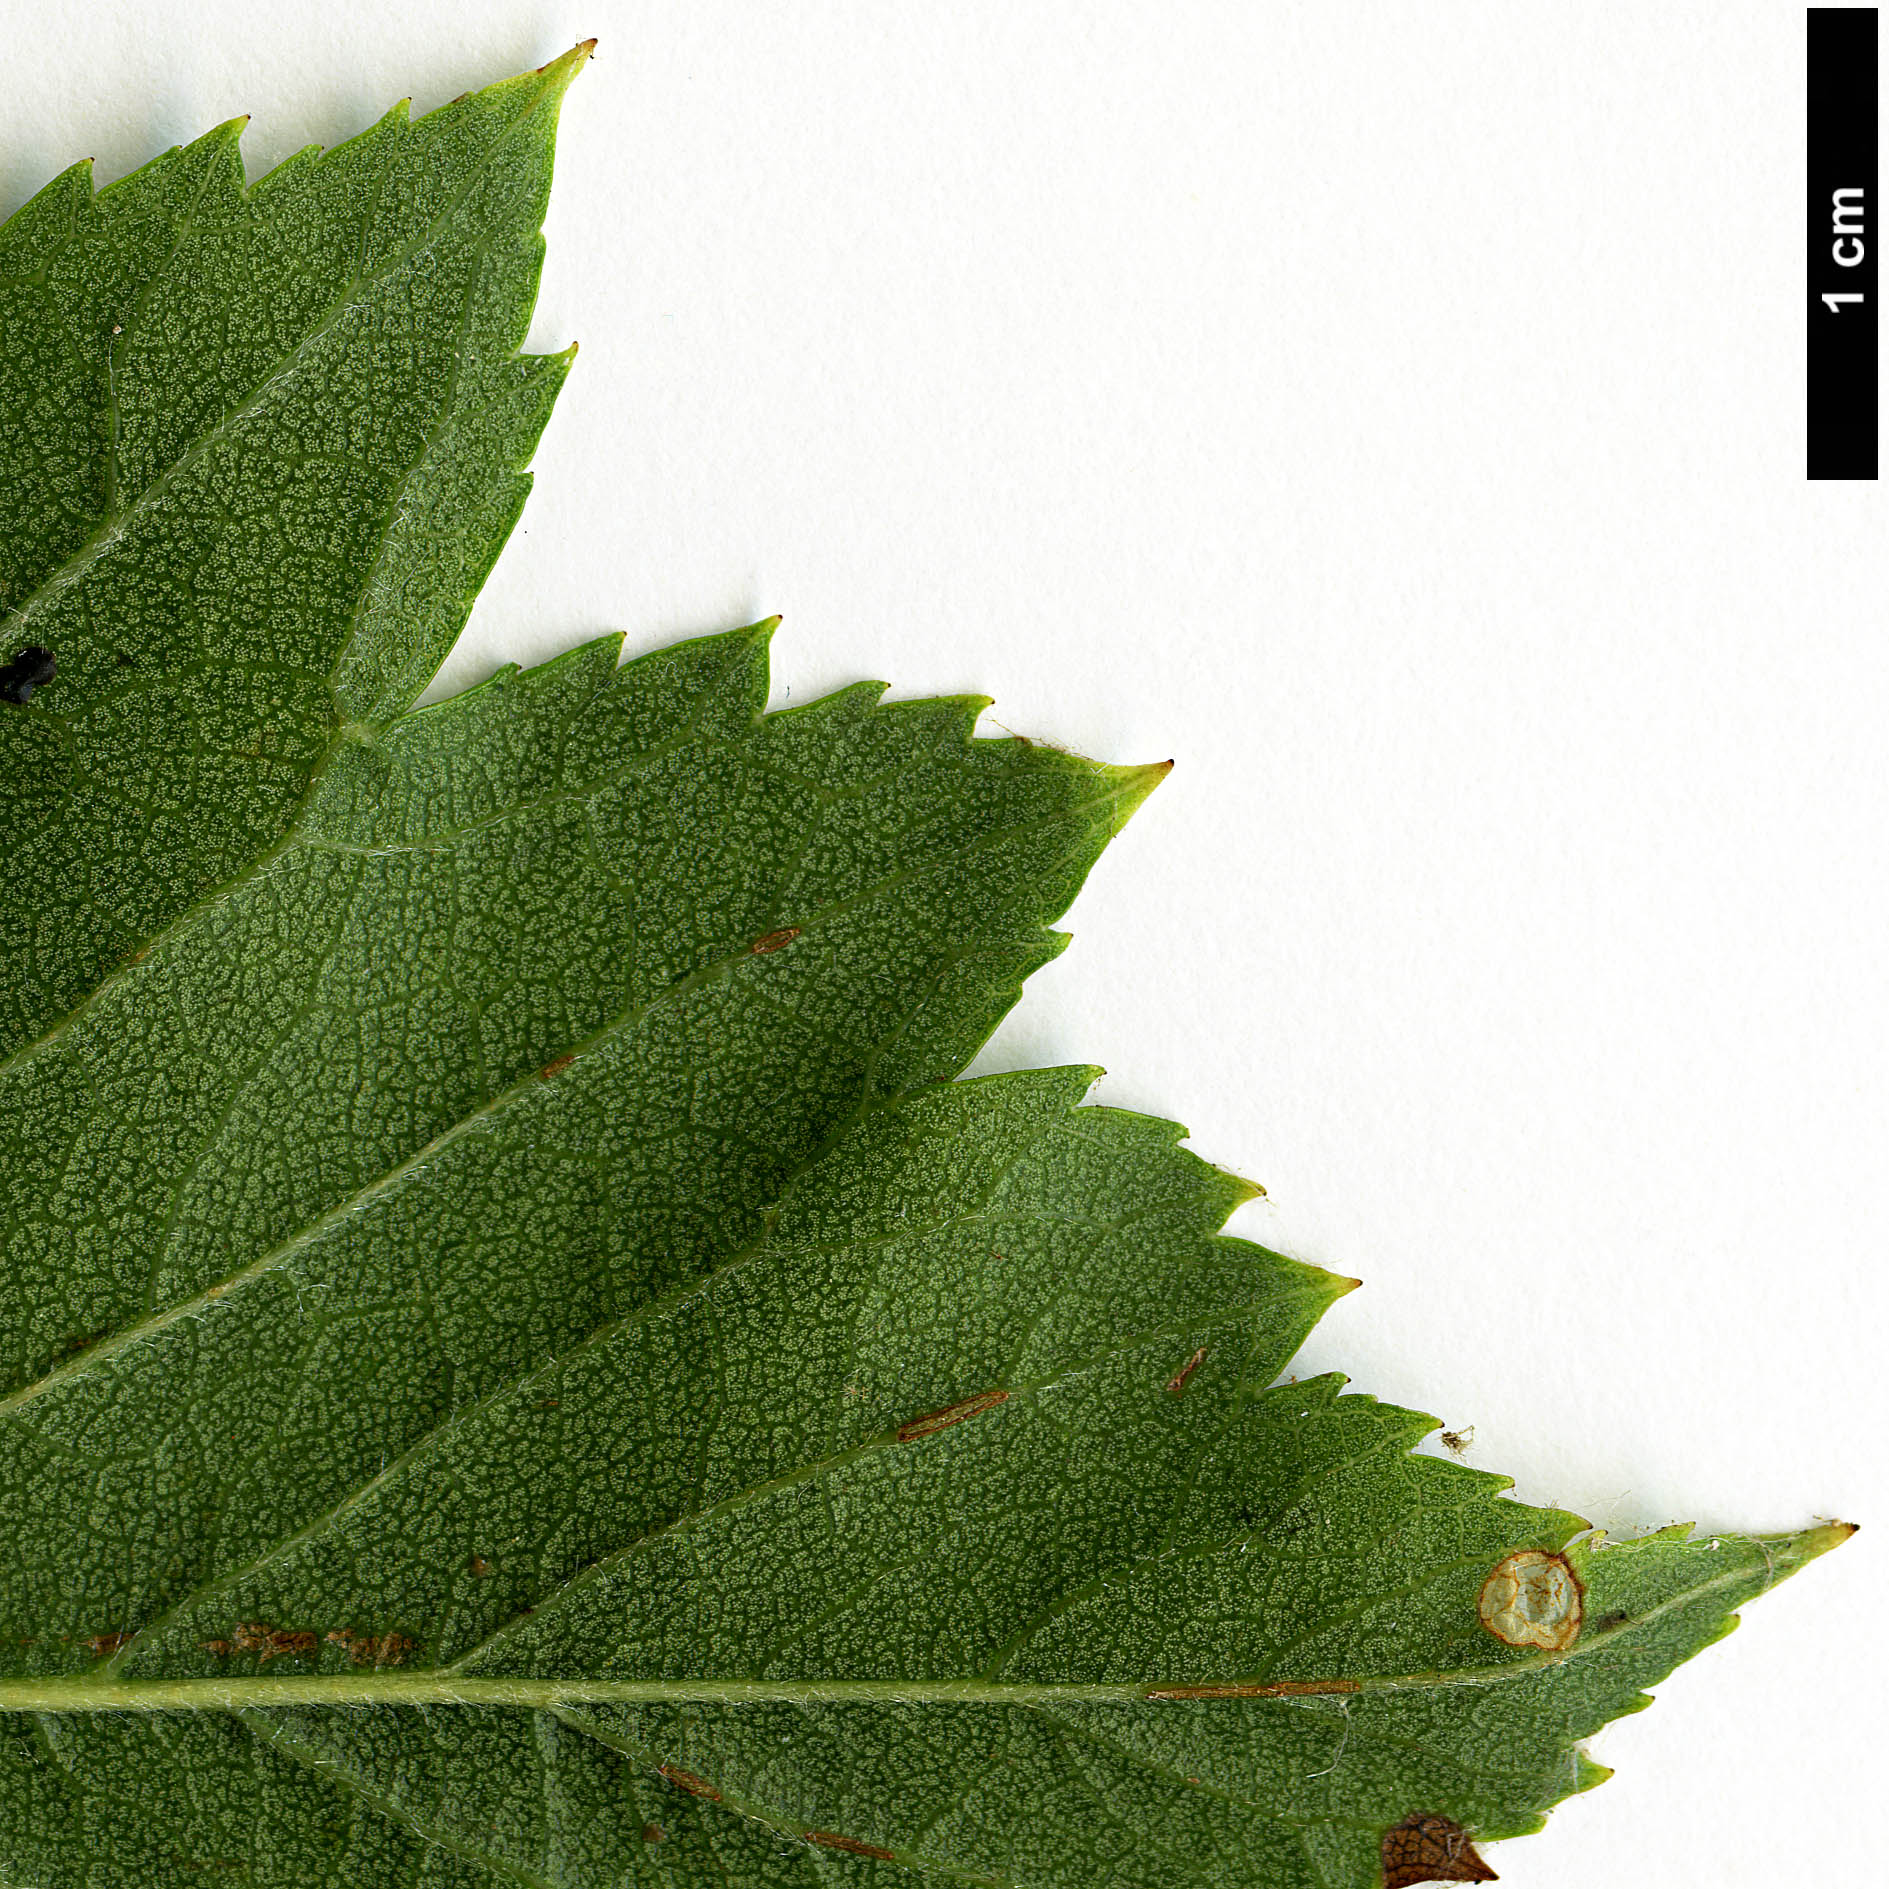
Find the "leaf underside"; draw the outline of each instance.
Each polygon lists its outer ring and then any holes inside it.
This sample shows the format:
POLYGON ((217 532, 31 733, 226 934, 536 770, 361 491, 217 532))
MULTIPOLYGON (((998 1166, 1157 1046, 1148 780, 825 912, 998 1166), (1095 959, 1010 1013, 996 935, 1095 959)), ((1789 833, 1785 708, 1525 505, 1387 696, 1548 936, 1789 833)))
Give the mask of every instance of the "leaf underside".
POLYGON ((0 804, 11 838, 0 904, 0 1243, 0 1881, 20 1885, 764 1885, 837 1881, 1366 1889, 1432 1866, 1474 1881, 1468 1839, 1516 1835, 1602 1774, 1576 1746, 1841 1531, 1603 1545, 1578 1517, 1506 1500, 1504 1480, 1410 1452, 1433 1420, 1280 1373, 1344 1281, 1219 1232, 1251 1187, 1191 1156, 1176 1125, 1083 1104, 1087 1069, 955 1080, 1061 937, 1049 928, 1161 770, 1104 767, 1022 741, 975 738, 978 699, 882 703, 875 684, 767 716, 766 624, 620 662, 615 638, 412 713, 524 499, 526 464, 569 357, 524 358, 556 110, 586 48, 547 68, 245 183, 231 125, 97 195, 78 166, 0 229, 1 648, 50 650, 57 679, 0 710, 0 804), (1487 1623, 1501 1565, 1561 1569, 1581 1608, 1567 1643, 1519 1641, 1487 1623))

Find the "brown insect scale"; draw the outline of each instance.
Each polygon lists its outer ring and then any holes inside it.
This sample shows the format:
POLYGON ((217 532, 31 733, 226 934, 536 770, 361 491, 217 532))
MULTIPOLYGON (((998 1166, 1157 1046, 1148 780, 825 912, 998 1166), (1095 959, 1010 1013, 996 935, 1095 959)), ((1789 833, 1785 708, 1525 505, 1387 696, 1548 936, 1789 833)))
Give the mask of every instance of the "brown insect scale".
POLYGON ((877 1860, 895 1860, 893 1851, 868 1844, 848 1836, 817 1830, 809 1830, 804 1834, 809 1843, 877 1860))
POLYGON ((678 1767, 664 1764, 658 1767, 658 1774, 671 1784, 693 1795, 718 1803, 722 1801, 721 1793, 706 1781, 678 1767))
POLYGON ((1008 1400, 1010 1394, 1006 1389, 988 1392, 910 1421, 899 1428, 896 1434, 898 1442, 907 1442, 925 1437, 964 1421, 1008 1400))
POLYGON ((800 927, 785 927, 768 932, 750 946, 750 955, 764 955, 780 950, 800 936, 800 927))
MULTIPOLYGON (((311 1631, 290 1631, 259 1622, 238 1624, 228 1645, 231 1651, 237 1653, 258 1653, 260 1665, 285 1655, 309 1656, 317 1650, 317 1636, 311 1631)), ((210 1643, 213 1647, 222 1643, 210 1643)))
POLYGON ((1166 1388, 1170 1393, 1179 1394, 1187 1381, 1207 1356, 1208 1347, 1203 1346, 1196 1350, 1176 1374, 1168 1381, 1166 1388))
POLYGON ((335 1629, 325 1636, 327 1642, 343 1647, 354 1665, 379 1667, 401 1665, 414 1644, 406 1637, 390 1631, 380 1635, 357 1635, 347 1629, 335 1629))

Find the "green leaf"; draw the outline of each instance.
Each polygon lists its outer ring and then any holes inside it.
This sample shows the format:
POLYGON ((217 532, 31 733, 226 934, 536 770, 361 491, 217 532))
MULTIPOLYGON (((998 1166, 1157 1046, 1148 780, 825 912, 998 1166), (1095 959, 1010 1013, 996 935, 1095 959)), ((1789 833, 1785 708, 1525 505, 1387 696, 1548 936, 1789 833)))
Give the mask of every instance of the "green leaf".
POLYGON ((340 724, 379 721, 411 704, 446 653, 525 499, 529 458, 571 357, 520 357, 538 277, 556 109, 587 48, 409 124, 404 103, 368 132, 325 155, 310 147, 245 192, 237 119, 94 196, 85 162, 50 184, 0 231, 0 649, 49 649, 58 677, 39 694, 47 713, 0 716, 0 814, 11 836, 0 929, 9 976, 0 998, 0 1053, 30 1038, 79 1001, 102 972, 283 836, 340 724))
POLYGON ((1606 1544, 1576 1516, 1508 1501, 1503 1480, 1410 1452, 1434 1420, 1281 1374, 1325 1306, 1353 1284, 1219 1232, 1250 1186, 1182 1151, 1176 1125, 1082 1104, 1093 1070, 954 1080, 1061 937, 1048 928, 1163 768, 1107 768, 1016 739, 976 739, 977 699, 882 704, 875 684, 766 716, 766 624, 620 663, 615 638, 409 713, 522 501, 526 459, 565 361, 522 361, 555 107, 585 48, 540 72, 281 169, 244 194, 230 127, 97 196, 73 171, 6 225, 7 646, 53 650, 57 679, 0 708, 0 783, 16 834, 4 905, 10 1012, 0 1111, 0 1878, 17 1885, 766 1885, 841 1880, 1352 1888, 1487 1877, 1469 1842, 1517 1834, 1603 1775, 1577 1744, 1732 1624, 1734 1610, 1849 1532, 1606 1544))

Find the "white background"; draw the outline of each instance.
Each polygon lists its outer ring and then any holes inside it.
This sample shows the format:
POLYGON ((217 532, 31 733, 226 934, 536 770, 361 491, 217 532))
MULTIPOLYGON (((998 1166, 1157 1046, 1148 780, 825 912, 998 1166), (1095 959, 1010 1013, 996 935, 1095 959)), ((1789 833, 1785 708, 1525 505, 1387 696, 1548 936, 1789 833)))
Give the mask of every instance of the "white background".
POLYGON ((1239 1230, 1367 1282, 1329 1315, 1300 1363, 1476 1429, 1471 1460, 1621 1533, 1671 1521, 1776 1530, 1834 1515, 1870 1524, 1594 1745, 1619 1778, 1491 1858, 1513 1889, 1731 1889, 1875 1880, 1883 1722, 1884 1314, 1885 531, 1878 489, 1803 480, 1803 9, 1791 4, 1152 4, 1150 0, 663 0, 662 4, 5 0, 4 208, 87 152, 103 181, 244 110, 250 171, 357 131, 405 92, 420 110, 601 35, 569 102, 535 345, 583 349, 538 459, 538 489, 447 673, 452 686, 619 627, 635 649, 783 611, 776 700, 875 675, 905 692, 985 691, 1005 726, 1114 760, 1178 759, 1072 914, 1075 936, 979 1065, 1100 1061, 1105 1099, 1185 1119, 1199 1150, 1267 1184, 1239 1230))

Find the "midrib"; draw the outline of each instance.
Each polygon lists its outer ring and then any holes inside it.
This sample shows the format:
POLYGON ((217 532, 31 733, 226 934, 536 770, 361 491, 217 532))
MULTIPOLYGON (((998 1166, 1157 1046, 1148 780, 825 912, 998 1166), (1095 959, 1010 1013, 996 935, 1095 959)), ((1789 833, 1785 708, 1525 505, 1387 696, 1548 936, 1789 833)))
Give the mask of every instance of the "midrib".
POLYGON ((1177 1688, 1236 1688, 1217 1702, 1320 1710, 1370 1694, 1498 1685, 1575 1662, 1679 1608, 1692 1606, 1728 1588, 1750 1586, 1756 1570, 1741 1556, 1733 1564, 1618 1625, 1588 1631, 1566 1651, 1535 1653, 1491 1666, 1463 1667, 1322 1681, 1328 1692, 1271 1693, 1239 1675, 1197 1675, 1116 1683, 937 1680, 546 1679, 460 1676, 446 1670, 151 1680, 102 1676, 0 1679, 0 1711, 97 1712, 446 1705, 539 1709, 596 1704, 791 1704, 858 1703, 1033 1706, 1075 1704, 1159 1707, 1196 1702, 1173 1696, 1177 1688))
MULTIPOLYGON (((20 1679, 0 1681, 0 1711, 78 1712, 209 1710, 223 1711, 316 1706, 340 1707, 446 1705, 541 1708, 606 1704, 747 1704, 882 1703, 1037 1706, 1056 1703, 1165 1704, 1158 1683, 1004 1683, 985 1680, 937 1681, 558 1680, 463 1677, 432 1671, 220 1679, 20 1679)), ((1510 1677, 1528 1661, 1488 1672, 1359 1681, 1358 1692, 1510 1677)), ((1297 1696, 1271 1701, 1302 1706, 1305 1698, 1297 1696)))

